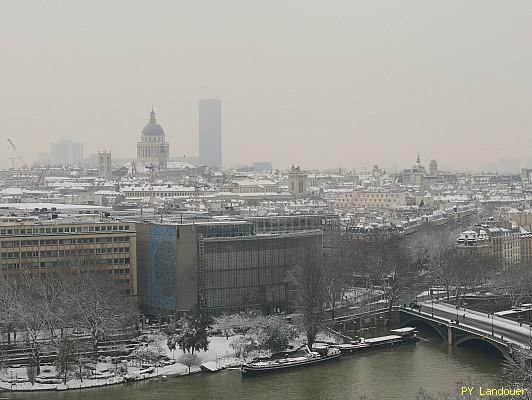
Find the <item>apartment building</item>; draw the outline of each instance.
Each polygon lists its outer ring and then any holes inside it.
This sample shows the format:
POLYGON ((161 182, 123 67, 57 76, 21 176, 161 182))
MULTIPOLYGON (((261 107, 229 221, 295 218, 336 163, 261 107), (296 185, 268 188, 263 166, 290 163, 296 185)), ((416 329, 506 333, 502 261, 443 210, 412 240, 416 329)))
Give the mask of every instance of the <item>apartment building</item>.
POLYGON ((406 206, 406 192, 376 191, 354 191, 349 194, 345 194, 337 199, 336 198, 336 203, 339 208, 382 208, 391 209, 406 206))

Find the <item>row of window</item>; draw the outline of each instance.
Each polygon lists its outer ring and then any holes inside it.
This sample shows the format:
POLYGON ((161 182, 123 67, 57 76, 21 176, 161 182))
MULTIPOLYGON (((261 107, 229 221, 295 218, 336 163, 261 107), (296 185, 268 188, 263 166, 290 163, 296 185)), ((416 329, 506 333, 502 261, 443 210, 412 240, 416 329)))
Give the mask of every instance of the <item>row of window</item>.
MULTIPOLYGON (((0 270, 10 270, 31 269, 39 269, 39 268, 43 269, 47 268, 58 267, 58 262, 42 262, 40 263, 27 264, 13 263, 6 263, 0 264, 0 270)), ((100 270, 102 271, 99 273, 117 275, 130 274, 130 268, 124 268, 120 269, 114 269, 100 270)))
POLYGON ((404 197, 404 194, 398 193, 365 193, 353 192, 352 195, 353 197, 374 198, 397 198, 404 197))
POLYGON ((391 203, 393 200, 395 203, 395 200, 389 199, 356 199, 354 200, 355 204, 364 205, 362 204, 379 203, 377 204, 391 203))
MULTIPOLYGON (((79 250, 65 251, 58 251, 54 250, 50 251, 44 251, 36 252, 38 251, 20 252, 2 252, 0 255, 0 259, 11 259, 45 257, 61 257, 82 256, 92 254, 94 254, 94 249, 77 249, 79 250)), ((102 260, 101 261, 111 264, 115 264, 130 263, 130 257, 124 258, 118 258, 102 260)), ((112 250, 110 249, 96 249, 98 254, 105 253, 97 250, 112 250)))
POLYGON ((243 288, 217 289, 205 290, 206 308, 215 308, 237 306, 252 306, 263 305, 268 303, 273 304, 278 304, 288 301, 289 294, 284 284, 277 286, 264 286, 243 288))
POLYGON ((102 264, 130 264, 130 258, 113 258, 111 259, 105 259, 97 260, 97 263, 102 264))
POLYGON ((247 287, 263 285, 279 284, 287 281, 289 271, 291 267, 288 265, 282 265, 278 266, 258 269, 257 268, 239 269, 219 271, 211 271, 205 272, 204 283, 206 289, 219 288, 230 288, 247 287))
MULTIPOLYGON (((20 252, 20 258, 41 257, 56 257, 75 256, 91 254, 102 254, 125 253, 129 253, 129 248, 98 248, 96 249, 84 249, 68 250, 64 250, 36 251, 32 251, 20 252)), ((6 252, 1 254, 1 258, 18 258, 18 252, 6 252)))
POLYGON ((66 239, 56 239, 34 240, 25 240, 5 241, 1 242, 0 247, 5 248, 12 248, 21 246, 25 247, 29 246, 60 245, 86 244, 95 243, 108 243, 129 242, 129 237, 100 237, 96 238, 88 238, 66 239))
POLYGON ((128 197, 148 197, 152 195, 160 197, 191 197, 195 195, 195 192, 165 192, 149 191, 129 192, 129 191, 125 193, 127 198, 128 197))
POLYGON ((13 228, 0 228, 0 235, 16 235, 39 234, 68 233, 91 232, 99 232, 122 231, 129 231, 130 227, 129 225, 91 225, 87 226, 72 226, 66 227, 62 226, 54 227, 45 227, 13 228))

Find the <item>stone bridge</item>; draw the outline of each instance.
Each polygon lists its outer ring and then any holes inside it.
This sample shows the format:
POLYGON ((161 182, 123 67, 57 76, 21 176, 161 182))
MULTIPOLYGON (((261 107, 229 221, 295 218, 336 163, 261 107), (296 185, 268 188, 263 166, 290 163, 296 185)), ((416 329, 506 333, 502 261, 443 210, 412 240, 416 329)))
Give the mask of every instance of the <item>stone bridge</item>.
POLYGON ((457 346, 472 341, 481 341, 489 345, 506 357, 510 355, 514 348, 530 348, 532 341, 532 327, 492 315, 444 303, 423 302, 415 308, 405 307, 394 307, 399 314, 401 326, 427 326, 431 328, 446 342, 457 346))

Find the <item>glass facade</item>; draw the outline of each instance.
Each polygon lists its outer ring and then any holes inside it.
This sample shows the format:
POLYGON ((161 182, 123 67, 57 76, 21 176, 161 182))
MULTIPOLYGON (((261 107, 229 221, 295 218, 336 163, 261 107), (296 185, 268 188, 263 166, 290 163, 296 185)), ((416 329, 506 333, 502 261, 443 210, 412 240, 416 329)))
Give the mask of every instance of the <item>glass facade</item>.
POLYGON ((285 215, 281 216, 253 217, 249 218, 249 220, 254 226, 256 233, 281 232, 288 232, 304 230, 312 230, 319 229, 325 232, 338 230, 340 226, 340 221, 338 216, 332 215, 285 215))
POLYGON ((283 233, 255 234, 254 223, 238 221, 177 225, 137 224, 137 241, 139 280, 139 305, 146 314, 163 315, 185 311, 197 305, 212 314, 250 309, 261 310, 266 313, 276 311, 290 311, 292 299, 292 284, 291 269, 308 246, 316 246, 319 252, 322 248, 323 234, 322 230, 305 230, 283 233))
POLYGON ((275 310, 289 311, 291 303, 291 277, 290 270, 298 258, 308 246, 315 246, 321 250, 322 242, 322 232, 317 230, 280 234, 262 235, 238 238, 216 238, 204 239, 203 251, 205 308, 213 313, 238 311, 244 309, 258 309, 268 313, 275 310))
POLYGON ((233 221, 229 222, 216 222, 200 223, 194 224, 198 234, 204 238, 219 237, 229 237, 250 236, 255 234, 255 228, 253 224, 249 222, 237 221, 233 221))

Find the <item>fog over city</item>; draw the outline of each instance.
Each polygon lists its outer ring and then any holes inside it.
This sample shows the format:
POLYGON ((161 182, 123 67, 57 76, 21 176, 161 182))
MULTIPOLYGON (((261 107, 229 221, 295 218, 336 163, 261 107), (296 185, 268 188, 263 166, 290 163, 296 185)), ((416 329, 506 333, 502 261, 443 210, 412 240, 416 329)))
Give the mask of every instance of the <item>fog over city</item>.
POLYGON ((68 400, 249 399, 257 400, 470 400, 531 399, 532 373, 532 0, 331 0, 0 0, 0 250, 0 399, 68 400))
POLYGON ((279 169, 296 162, 307 168, 370 168, 374 163, 399 169, 411 166, 418 151, 425 161, 438 159, 442 168, 469 169, 496 168, 500 159, 509 158, 515 167, 532 167, 532 152, 528 146, 532 125, 532 46, 531 1, 441 1, 411 0, 310 2, 305 0, 279 1, 232 0, 228 1, 62 1, 4 1, 0 3, 0 111, 5 145, 0 148, 2 167, 10 166, 6 137, 12 139, 29 164, 54 141, 66 139, 85 143, 85 156, 111 148, 114 157, 134 158, 141 130, 147 121, 152 104, 165 131, 172 158, 198 155, 198 100, 212 96, 221 99, 224 166, 266 159, 279 169))

